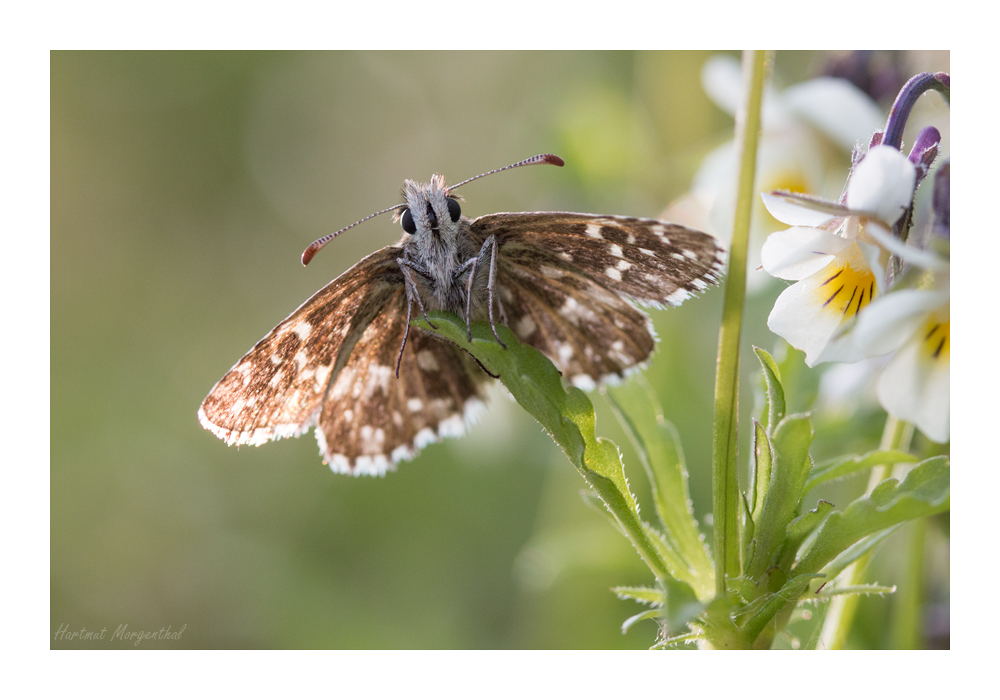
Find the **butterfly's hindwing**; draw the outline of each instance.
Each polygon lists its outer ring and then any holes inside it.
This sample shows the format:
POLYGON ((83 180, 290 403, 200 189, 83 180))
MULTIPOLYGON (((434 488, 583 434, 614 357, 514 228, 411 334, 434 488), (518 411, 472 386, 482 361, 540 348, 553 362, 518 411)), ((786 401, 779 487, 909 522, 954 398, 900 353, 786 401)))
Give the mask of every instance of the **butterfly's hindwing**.
POLYGON ((368 256, 315 294, 260 341, 217 383, 199 408, 201 424, 229 444, 258 445, 273 439, 298 436, 315 425, 330 379, 346 361, 352 347, 389 296, 402 289, 402 279, 395 260, 400 254, 400 248, 388 247, 368 256))
POLYGON ((651 354, 655 343, 647 316, 620 297, 578 272, 555 267, 545 268, 541 274, 527 263, 533 257, 525 254, 519 263, 501 258, 498 291, 509 325, 521 342, 531 345, 550 358, 569 381, 582 388, 592 388, 595 382, 620 379, 628 369, 639 363, 651 354))
POLYGON ((333 382, 319 418, 316 434, 322 456, 336 473, 382 475, 400 461, 413 458, 424 446, 445 437, 459 436, 483 407, 483 384, 488 378, 462 350, 412 327, 400 362, 399 377, 394 376, 397 356, 406 327, 405 292, 401 289, 371 321, 352 352, 347 363, 333 382))

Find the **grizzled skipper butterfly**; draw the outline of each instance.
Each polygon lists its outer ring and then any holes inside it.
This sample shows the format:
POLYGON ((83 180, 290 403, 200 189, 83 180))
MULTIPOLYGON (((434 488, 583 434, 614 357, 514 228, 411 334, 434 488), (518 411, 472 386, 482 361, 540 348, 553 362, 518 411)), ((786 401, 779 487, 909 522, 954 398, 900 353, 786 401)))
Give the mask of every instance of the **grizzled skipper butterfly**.
POLYGON ((380 214, 395 210, 404 232, 400 242, 369 255, 315 294, 253 347, 213 388, 198 410, 201 424, 228 444, 259 445, 273 439, 296 437, 314 427, 321 455, 336 473, 382 475, 432 442, 460 435, 482 406, 489 375, 462 349, 408 324, 415 311, 442 310, 462 315, 467 320, 487 318, 499 343, 496 322, 509 326, 520 341, 543 352, 574 385, 591 389, 597 382, 614 381, 649 358, 655 346, 650 318, 629 302, 652 306, 675 305, 718 281, 726 255, 714 237, 676 224, 650 219, 560 212, 498 213, 471 219, 462 216, 456 188, 478 178, 518 166, 545 163, 563 166, 562 159, 546 153, 447 187, 439 174, 426 183, 405 180, 402 190, 404 201, 312 243, 302 254, 303 265, 339 233, 380 214))

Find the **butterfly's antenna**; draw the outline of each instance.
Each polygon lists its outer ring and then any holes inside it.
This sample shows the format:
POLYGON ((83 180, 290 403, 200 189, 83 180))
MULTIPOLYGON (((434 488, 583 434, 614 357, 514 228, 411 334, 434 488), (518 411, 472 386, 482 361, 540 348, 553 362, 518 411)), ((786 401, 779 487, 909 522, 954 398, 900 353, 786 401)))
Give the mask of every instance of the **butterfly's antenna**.
POLYGON ((401 203, 389 208, 387 208, 367 216, 360 220, 333 233, 320 238, 309 245, 303 252, 301 258, 303 266, 307 265, 318 251, 340 234, 355 226, 379 215, 402 208, 406 207, 406 203, 401 203))
POLYGON ((509 169, 526 165, 541 164, 550 164, 562 167, 565 162, 560 158, 552 154, 540 154, 528 159, 470 178, 455 185, 448 187, 449 192, 457 188, 474 180, 509 169))

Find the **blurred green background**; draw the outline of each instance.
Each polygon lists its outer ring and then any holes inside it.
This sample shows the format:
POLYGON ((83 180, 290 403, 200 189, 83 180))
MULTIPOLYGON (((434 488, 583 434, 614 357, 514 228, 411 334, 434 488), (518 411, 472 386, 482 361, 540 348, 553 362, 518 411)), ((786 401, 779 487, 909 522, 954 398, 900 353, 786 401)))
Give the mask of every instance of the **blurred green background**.
MULTIPOLYGON (((703 94, 700 73, 707 53, 221 53, 57 53, 51 54, 51 628, 185 630, 180 640, 142 643, 149 648, 647 648, 655 639, 655 624, 644 621, 622 636, 619 623, 642 608, 609 593, 613 585, 651 585, 652 578, 626 541, 578 497, 584 482, 538 425, 498 391, 488 414, 465 438, 434 445, 384 479, 336 476, 322 465, 313 435, 256 447, 227 447, 197 424, 196 410, 209 389, 247 349, 307 297, 366 254, 399 238, 399 229, 386 216, 349 231, 303 270, 298 256, 309 241, 396 202, 403 178, 425 180, 435 171, 454 182, 541 152, 558 153, 566 168, 529 168, 494 176, 463 188, 465 214, 547 209, 654 216, 686 191, 705 154, 731 137, 732 120, 703 94)), ((698 518, 710 509, 711 408, 721 292, 714 290, 678 309, 652 313, 661 342, 648 376, 683 438, 698 518)), ((595 393, 599 433, 620 445, 640 500, 646 492, 634 454, 603 399, 595 393)), ((748 314, 745 341, 772 348, 775 341, 763 324, 778 287, 758 298, 748 314)), ((778 54, 775 80, 798 81, 817 71, 822 54, 778 54)), ((54 648, 119 647, 107 634, 104 642, 52 641, 54 648)), ((749 416, 754 396, 748 379, 742 409, 749 416)), ((884 644, 876 630, 862 645, 884 644)))

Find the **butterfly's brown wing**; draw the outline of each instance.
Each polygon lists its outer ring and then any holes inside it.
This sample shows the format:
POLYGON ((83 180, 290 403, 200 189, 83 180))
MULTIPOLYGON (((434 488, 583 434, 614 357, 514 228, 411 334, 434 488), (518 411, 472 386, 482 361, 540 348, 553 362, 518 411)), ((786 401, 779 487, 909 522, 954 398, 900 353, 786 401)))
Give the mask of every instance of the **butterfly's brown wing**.
POLYGON ((352 352, 346 365, 333 382, 320 416, 316 433, 322 456, 337 473, 382 475, 400 461, 414 457, 424 445, 443 438, 460 436, 483 407, 484 383, 489 380, 468 355, 456 347, 416 328, 411 328, 406 347, 400 360, 399 377, 395 378, 395 367, 406 324, 406 299, 402 289, 388 301, 371 321, 352 352))
POLYGON ((499 243, 497 293, 502 304, 506 322, 519 338, 547 355, 571 382, 588 388, 596 381, 614 380, 649 358, 655 345, 648 317, 629 302, 653 306, 674 305, 716 283, 724 266, 725 252, 712 236, 675 224, 649 219, 556 212, 533 213, 502 213, 480 217, 471 223, 471 233, 480 244, 493 234, 499 243))
POLYGON ((215 385, 199 409, 199 419, 202 425, 228 444, 260 444, 278 438, 298 436, 316 424, 330 381, 346 363, 353 347, 385 304, 403 289, 403 280, 396 261, 401 253, 401 248, 390 246, 369 255, 315 294, 261 340, 215 385))

